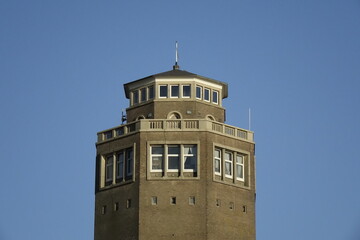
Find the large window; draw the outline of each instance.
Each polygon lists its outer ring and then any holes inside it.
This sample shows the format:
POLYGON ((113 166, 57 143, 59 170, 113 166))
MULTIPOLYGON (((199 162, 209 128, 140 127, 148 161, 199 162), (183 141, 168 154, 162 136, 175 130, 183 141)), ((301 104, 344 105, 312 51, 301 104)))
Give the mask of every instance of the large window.
POLYGON ((232 178, 233 176, 233 172, 232 174, 233 168, 233 154, 229 152, 225 152, 225 157, 224 155, 225 161, 225 177, 232 178))
POLYGON ((104 177, 101 180, 101 187, 107 186, 125 181, 132 179, 133 171, 133 163, 134 165, 133 159, 134 157, 133 152, 133 148, 127 148, 107 155, 102 157, 103 161, 102 165, 104 177))
POLYGON ((249 159, 250 153, 246 151, 240 151, 225 149, 218 147, 214 147, 213 160, 213 171, 214 180, 217 181, 225 182, 229 184, 237 185, 247 187, 249 187, 249 172, 250 168, 249 167, 250 161, 249 159))
POLYGON ((236 176, 237 180, 244 181, 244 157, 242 155, 238 154, 236 156, 236 176))
POLYGON ((221 150, 219 149, 215 149, 214 152, 214 171, 216 175, 221 175, 221 150))
POLYGON ((180 170, 186 172, 197 172, 197 145, 193 144, 189 145, 178 145, 172 144, 168 145, 150 145, 150 172, 161 172, 165 171, 172 172, 179 172, 180 170), (166 163, 168 169, 164 169, 164 160, 166 163))
POLYGON ((152 146, 151 147, 151 171, 158 172, 162 172, 163 170, 163 164, 164 146, 162 145, 154 145, 152 146))

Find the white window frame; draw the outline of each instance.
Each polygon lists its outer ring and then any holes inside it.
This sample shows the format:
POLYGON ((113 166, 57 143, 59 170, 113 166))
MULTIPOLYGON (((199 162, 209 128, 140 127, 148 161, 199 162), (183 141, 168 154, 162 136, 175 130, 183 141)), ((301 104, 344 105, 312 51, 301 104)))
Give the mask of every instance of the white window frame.
POLYGON ((124 150, 119 152, 118 152, 116 156, 116 179, 123 179, 124 177, 124 173, 125 157, 125 152, 124 150), (120 155, 122 155, 122 158, 120 158, 120 155))
POLYGON ((219 91, 213 90, 212 93, 212 102, 215 104, 219 104, 219 91), (216 94, 216 101, 214 101, 214 94, 216 94))
POLYGON ((113 174, 114 168, 114 156, 112 155, 107 155, 105 158, 105 181, 106 183, 111 182, 112 184, 114 177, 114 172, 113 174), (111 158, 111 161, 109 161, 109 158, 111 158), (110 178, 109 176, 109 172, 111 176, 110 178))
POLYGON ((181 159, 182 169, 185 172, 197 172, 197 159, 198 161, 197 153, 198 149, 197 148, 197 144, 183 144, 185 145, 181 145, 182 161, 181 159), (186 169, 185 166, 185 161, 186 157, 195 157, 196 162, 195 165, 195 169, 186 169), (186 154, 184 149, 185 149, 186 146, 193 146, 191 147, 195 148, 196 153, 195 154, 193 153, 189 154, 189 153, 186 154))
POLYGON ((240 154, 236 154, 236 179, 240 181, 244 181, 245 179, 245 164, 244 166, 245 160, 245 156, 244 156, 240 154), (241 170, 242 177, 238 177, 238 168, 241 167, 242 171, 241 170), (237 157, 240 157, 241 161, 239 163, 238 160, 239 158, 237 157))
POLYGON ((153 172, 163 172, 164 168, 165 150, 165 146, 160 144, 155 144, 157 145, 150 145, 150 171, 153 172), (162 168, 160 169, 155 169, 151 168, 153 167, 153 157, 162 157, 162 168), (163 153, 161 154, 153 154, 152 152, 152 148, 155 147, 160 147, 160 145, 163 149, 163 153))
POLYGON ((207 102, 210 102, 211 96, 210 97, 211 93, 211 90, 208 88, 204 88, 204 93, 203 100, 207 102), (208 99, 205 99, 206 95, 205 93, 208 92, 208 99))
POLYGON ((196 85, 196 92, 195 90, 196 99, 202 100, 200 99, 202 99, 203 91, 203 87, 198 85, 196 85), (197 96, 197 91, 198 87, 200 90, 200 97, 197 96))
POLYGON ((186 84, 181 86, 183 87, 181 88, 182 90, 182 98, 191 98, 191 84, 186 84), (185 96, 184 93, 184 87, 189 87, 190 88, 189 91, 189 96, 185 96))
POLYGON ((159 87, 159 98, 168 98, 169 94, 169 88, 167 84, 160 84, 159 87), (161 87, 166 87, 166 96, 161 96, 161 87))
POLYGON ((225 151, 224 158, 224 168, 225 166, 224 173, 226 178, 230 178, 233 179, 233 173, 234 175, 233 168, 233 160, 234 156, 233 152, 225 151), (227 163, 230 164, 230 169, 231 173, 229 174, 226 173, 226 165, 227 163), (230 156, 230 159, 225 158, 228 156, 230 156))
POLYGON ((180 96, 180 86, 178 85, 170 85, 170 98, 179 98, 180 96), (173 89, 171 88, 176 87, 178 88, 178 91, 177 96, 173 96, 173 89))
POLYGON ((222 174, 222 163, 221 159, 222 155, 222 150, 218 148, 215 148, 214 151, 214 171, 215 175, 217 175, 221 176, 222 174), (216 161, 220 162, 219 163, 219 172, 216 171, 216 161), (215 154, 215 152, 219 152, 219 156, 218 158, 215 154))
POLYGON ((170 172, 178 172, 180 171, 181 163, 181 149, 182 145, 176 144, 168 144, 170 145, 166 145, 166 155, 167 167, 167 171, 170 172), (178 157, 178 168, 176 169, 170 169, 169 166, 170 165, 169 162, 169 157, 178 157), (179 150, 179 153, 177 154, 170 154, 168 150, 169 150, 170 147, 174 147, 172 146, 177 146, 179 150))

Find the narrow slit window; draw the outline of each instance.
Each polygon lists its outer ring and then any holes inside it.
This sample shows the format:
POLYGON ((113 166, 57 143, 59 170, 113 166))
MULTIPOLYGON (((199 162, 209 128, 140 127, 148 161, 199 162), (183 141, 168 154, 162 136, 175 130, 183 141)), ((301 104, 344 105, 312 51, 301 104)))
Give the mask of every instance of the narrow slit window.
POLYGON ((221 150, 219 149, 215 149, 214 154, 214 169, 215 175, 221 175, 221 150))
POLYGON ((213 91, 213 94, 212 99, 213 103, 218 104, 218 91, 213 91))
POLYGON ((146 95, 147 89, 145 88, 143 88, 140 90, 141 94, 141 102, 145 102, 147 98, 147 93, 146 95))
POLYGON ((119 209, 119 204, 120 203, 116 202, 114 204, 114 211, 118 211, 119 209))
POLYGON ((105 176, 106 183, 111 183, 113 180, 113 167, 114 163, 113 160, 113 156, 111 155, 106 157, 106 161, 105 176))
POLYGON ((126 204, 126 208, 128 208, 126 209, 131 208, 131 203, 132 203, 131 199, 127 199, 126 204))
POLYGON ((190 196, 189 199, 189 205, 195 205, 195 196, 190 196))
POLYGON ((176 197, 171 197, 170 200, 170 204, 172 205, 176 205, 176 197))
POLYGON ((133 92, 133 104, 138 104, 139 102, 139 94, 138 90, 137 90, 133 92))
POLYGON ((152 196, 151 199, 151 204, 153 205, 157 205, 158 201, 156 196, 152 196))
POLYGON ((154 86, 150 86, 148 89, 148 99, 153 99, 155 94, 154 93, 154 86))
POLYGON ((103 205, 101 209, 101 214, 104 215, 106 214, 106 205, 103 205))

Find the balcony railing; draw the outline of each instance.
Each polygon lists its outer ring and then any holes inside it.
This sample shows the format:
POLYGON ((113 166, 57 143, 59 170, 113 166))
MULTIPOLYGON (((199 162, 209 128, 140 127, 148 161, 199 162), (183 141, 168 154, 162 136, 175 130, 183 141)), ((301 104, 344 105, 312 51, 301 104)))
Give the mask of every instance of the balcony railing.
POLYGON ((181 119, 177 120, 161 119, 141 119, 141 120, 118 126, 98 133, 98 143, 113 139, 127 135, 137 132, 148 131, 206 131, 215 132, 222 135, 230 136, 236 138, 241 139, 252 142, 254 141, 254 133, 251 131, 243 129, 217 122, 205 119, 181 119))

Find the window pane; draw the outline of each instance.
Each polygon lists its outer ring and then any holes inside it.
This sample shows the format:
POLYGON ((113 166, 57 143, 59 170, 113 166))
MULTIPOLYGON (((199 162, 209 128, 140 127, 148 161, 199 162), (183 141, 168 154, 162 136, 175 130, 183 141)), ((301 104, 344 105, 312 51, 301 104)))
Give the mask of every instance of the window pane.
POLYGON ((191 89, 190 85, 184 85, 183 88, 183 97, 191 97, 191 89))
POLYGON ((243 164, 243 157, 239 155, 237 155, 236 159, 236 163, 243 164))
POLYGON ((218 92, 217 91, 213 91, 213 101, 214 103, 218 103, 218 92))
POLYGON ((146 100, 146 88, 143 88, 139 91, 141 91, 141 102, 147 101, 146 100))
POLYGON ((167 97, 167 85, 161 85, 160 88, 160 97, 167 97))
POLYGON ((168 149, 168 154, 179 154, 180 153, 180 149, 178 145, 173 145, 175 146, 169 146, 168 149))
POLYGON ((126 150, 126 170, 127 170, 126 172, 127 176, 131 176, 132 175, 133 165, 133 152, 131 148, 130 148, 126 150))
POLYGON ((221 173, 220 172, 220 160, 219 159, 215 159, 215 172, 221 173))
POLYGON ((164 150, 163 146, 152 146, 152 154, 163 154, 164 150))
POLYGON ((231 163, 229 162, 225 162, 225 174, 228 175, 232 175, 231 167, 231 163))
POLYGON ((113 156, 108 156, 106 159, 106 167, 105 172, 106 170, 105 174, 106 180, 108 183, 108 181, 112 181, 113 177, 113 156))
POLYGON ((237 178, 239 178, 243 179, 243 167, 244 166, 240 165, 235 166, 237 167, 237 178))
POLYGON ((179 157, 175 157, 169 156, 168 159, 168 168, 171 169, 179 169, 179 157))
POLYGON ((117 159, 117 163, 116 174, 117 178, 123 178, 124 162, 124 153, 122 152, 118 154, 117 159))
POLYGON ((196 98, 201 99, 202 91, 202 87, 198 86, 196 88, 196 98))
POLYGON ((196 170, 196 165, 197 165, 196 161, 196 157, 194 156, 187 156, 189 157, 184 157, 185 165, 184 163, 184 168, 187 169, 191 169, 196 170))
POLYGON ((184 148, 184 154, 196 154, 196 145, 185 145, 184 148))
POLYGON ((173 85, 175 86, 171 86, 171 97, 178 97, 179 95, 179 86, 177 85, 173 85))
POLYGON ((153 156, 152 159, 152 169, 155 170, 162 170, 163 168, 163 157, 161 156, 153 156))
POLYGON ((149 89, 149 99, 153 99, 154 97, 154 86, 150 86, 149 89))
POLYGON ((214 155, 216 158, 220 158, 220 150, 215 150, 214 155))
POLYGON ((204 95, 204 100, 206 101, 210 101, 210 90, 205 88, 204 95))
POLYGON ((133 104, 137 104, 139 101, 139 95, 138 91, 134 91, 133 94, 133 104))

